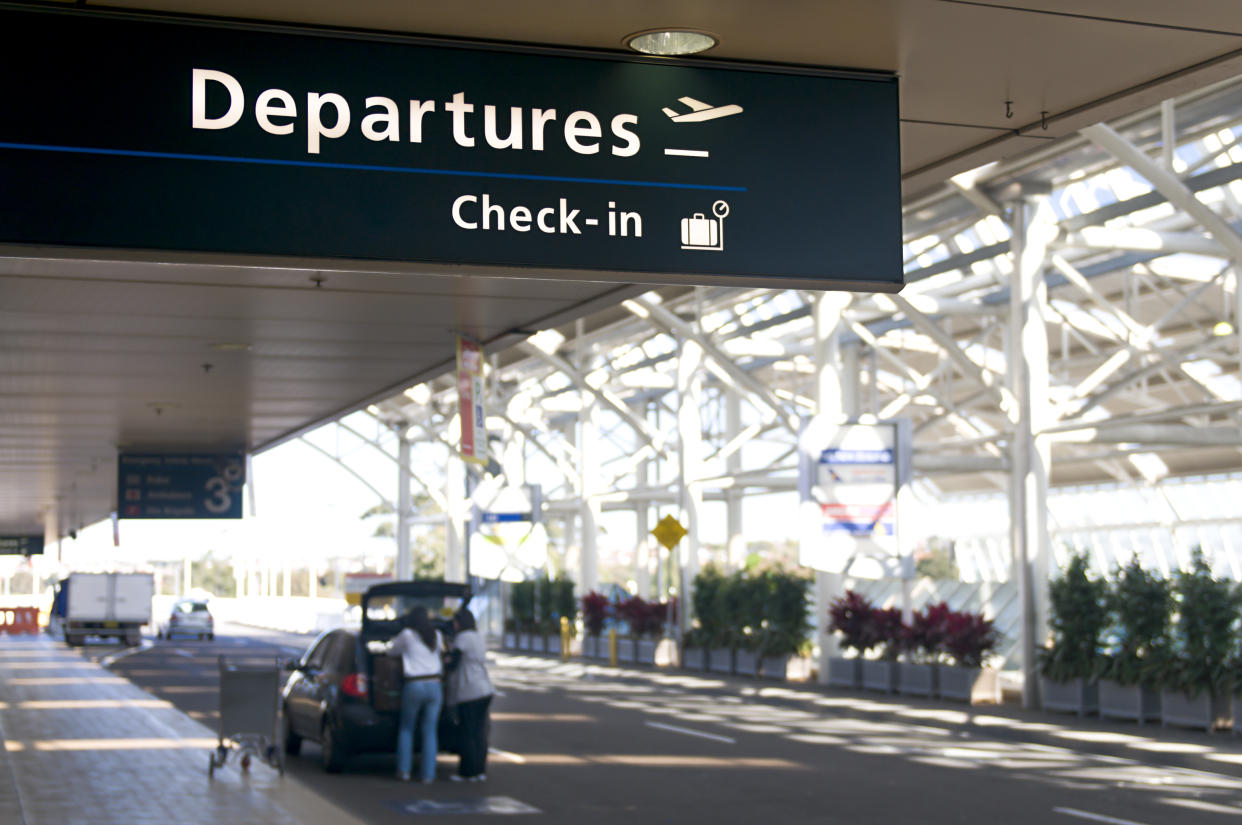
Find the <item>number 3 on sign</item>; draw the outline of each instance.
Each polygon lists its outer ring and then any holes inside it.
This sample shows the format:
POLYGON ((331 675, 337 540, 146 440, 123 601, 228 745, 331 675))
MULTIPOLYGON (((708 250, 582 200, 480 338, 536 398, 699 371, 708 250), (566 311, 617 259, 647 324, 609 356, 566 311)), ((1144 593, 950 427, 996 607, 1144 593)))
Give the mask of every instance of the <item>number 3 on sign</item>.
POLYGON ((214 514, 221 514, 226 512, 231 508, 232 502, 228 482, 220 476, 213 476, 206 482, 205 487, 209 494, 204 503, 205 509, 214 514))

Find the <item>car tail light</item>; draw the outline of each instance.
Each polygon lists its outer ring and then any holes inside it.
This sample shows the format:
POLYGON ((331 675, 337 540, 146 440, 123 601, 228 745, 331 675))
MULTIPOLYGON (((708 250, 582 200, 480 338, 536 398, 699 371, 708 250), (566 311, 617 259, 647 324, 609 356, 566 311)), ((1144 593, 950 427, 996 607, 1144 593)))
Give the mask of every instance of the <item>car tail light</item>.
POLYGON ((362 673, 352 673, 344 676, 340 683, 340 687, 343 693, 350 697, 364 699, 367 697, 368 684, 366 675, 362 673))

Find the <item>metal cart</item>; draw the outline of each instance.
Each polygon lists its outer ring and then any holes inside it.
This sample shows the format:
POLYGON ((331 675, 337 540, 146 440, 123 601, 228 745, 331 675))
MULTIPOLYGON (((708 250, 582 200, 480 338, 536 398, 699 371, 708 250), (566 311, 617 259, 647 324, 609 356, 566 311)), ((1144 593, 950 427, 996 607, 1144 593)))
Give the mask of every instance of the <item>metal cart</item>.
POLYGON ((283 774, 283 751, 280 741, 279 694, 282 672, 281 662, 277 659, 241 660, 219 656, 219 737, 217 746, 210 756, 209 777, 226 764, 230 754, 235 754, 243 770, 248 770, 253 759, 260 758, 283 774))

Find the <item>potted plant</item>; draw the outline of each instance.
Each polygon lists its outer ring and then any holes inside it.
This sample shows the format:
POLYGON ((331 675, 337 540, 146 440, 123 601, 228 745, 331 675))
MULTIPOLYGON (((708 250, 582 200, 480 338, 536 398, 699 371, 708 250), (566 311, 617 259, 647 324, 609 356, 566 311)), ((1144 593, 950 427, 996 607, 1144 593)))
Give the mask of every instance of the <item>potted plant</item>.
POLYGON ((1234 654, 1236 634, 1235 627, 1239 617, 1239 593, 1228 583, 1214 577, 1199 547, 1194 550, 1190 570, 1179 572, 1175 578, 1174 590, 1177 615, 1174 625, 1174 642, 1169 656, 1165 657, 1160 676, 1163 724, 1200 727, 1210 730, 1231 725, 1231 690, 1229 666, 1234 654))
POLYGON ((934 696, 938 687, 938 660, 943 655, 948 629, 948 622, 952 612, 946 602, 928 606, 914 613, 912 623, 907 630, 903 646, 906 660, 899 662, 898 692, 904 695, 934 696))
POLYGON ((1148 720, 1161 720, 1161 694, 1151 684, 1151 680, 1167 654, 1173 599, 1171 583, 1144 570, 1137 559, 1119 570, 1106 597, 1112 628, 1112 643, 1101 657, 1098 671, 1099 691, 1099 712, 1101 716, 1134 720, 1141 724, 1148 720))
POLYGON ((664 630, 669 618, 670 606, 668 602, 640 600, 642 604, 638 617, 638 624, 635 630, 635 661, 640 664, 655 665, 657 649, 664 634, 664 630))
POLYGON ((1002 639, 992 622, 979 613, 959 612, 950 611, 944 618, 942 648, 950 663, 937 666, 937 696, 973 703, 987 702, 999 704, 1002 698, 998 670, 984 667, 985 661, 1002 639))
POLYGON ((870 629, 871 616, 876 608, 867 598, 852 590, 847 590, 845 595, 833 601, 829 608, 828 617, 830 631, 841 635, 841 647, 854 654, 849 657, 828 657, 828 685, 857 689, 862 688, 862 661, 866 654, 875 644, 870 629))
POLYGON ((1098 686, 1095 679, 1102 632, 1107 618, 1106 596, 1107 586, 1104 581, 1089 577, 1087 573, 1088 563, 1085 555, 1074 553, 1062 574, 1049 583, 1050 628, 1053 636, 1051 646, 1040 652, 1040 691, 1044 709, 1071 712, 1084 715, 1098 710, 1098 686))
POLYGON ((647 621, 647 602, 639 596, 630 596, 618 602, 615 609, 618 619, 625 624, 626 635, 618 639, 617 651, 618 662, 634 663, 637 659, 637 640, 647 621))
POLYGON ((810 629, 807 614, 809 579, 795 572, 778 567, 763 572, 756 577, 763 596, 761 630, 759 641, 759 676, 785 680, 791 678, 805 678, 809 671, 808 667, 798 668, 799 657, 807 652, 809 645, 808 634, 810 629))
POLYGON ((743 675, 754 676, 758 674, 762 654, 761 649, 767 629, 765 616, 766 584, 762 577, 739 572, 733 576, 728 593, 734 608, 732 612, 738 631, 735 635, 734 650, 734 672, 743 675))
POLYGON ((710 670, 712 654, 726 663, 726 672, 731 671, 731 652, 728 648, 728 625, 724 610, 724 591, 728 584, 728 580, 716 565, 708 565, 694 578, 693 595, 695 626, 690 629, 683 640, 681 659, 684 667, 693 670, 710 670))
POLYGON ((872 610, 867 632, 871 639, 873 647, 877 647, 880 652, 880 659, 863 659, 862 664, 862 688, 870 690, 876 690, 886 693, 895 693, 899 676, 898 658, 905 646, 908 635, 908 629, 904 623, 901 609, 894 607, 872 610))
POLYGON ((608 658, 607 641, 600 637, 608 620, 611 605, 609 599, 604 595, 594 590, 581 597, 581 608, 585 633, 585 637, 583 641, 583 656, 589 658, 608 658))
POLYGON ((520 650, 532 650, 531 636, 535 621, 535 582, 528 580, 514 583, 510 589, 510 611, 516 635, 516 647, 520 650))

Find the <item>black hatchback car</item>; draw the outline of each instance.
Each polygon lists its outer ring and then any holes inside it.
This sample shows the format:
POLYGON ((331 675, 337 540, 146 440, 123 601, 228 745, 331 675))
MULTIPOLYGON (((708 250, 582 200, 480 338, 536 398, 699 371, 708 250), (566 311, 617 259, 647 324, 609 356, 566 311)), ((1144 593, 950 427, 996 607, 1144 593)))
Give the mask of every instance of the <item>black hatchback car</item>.
MULTIPOLYGON (((451 615, 471 600, 468 585, 427 581, 384 583, 371 588, 363 595, 361 629, 337 629, 324 632, 299 660, 290 663, 291 672, 282 690, 285 752, 297 755, 304 739, 320 742, 323 768, 330 773, 340 771, 349 755, 374 752, 395 752, 399 704, 399 670, 395 685, 384 660, 387 643, 402 629, 401 618, 418 604, 428 608, 447 641, 451 639, 451 615)), ((439 726, 439 750, 457 753, 456 727, 442 710, 439 726)), ((414 736, 417 753, 420 737, 414 736)))

